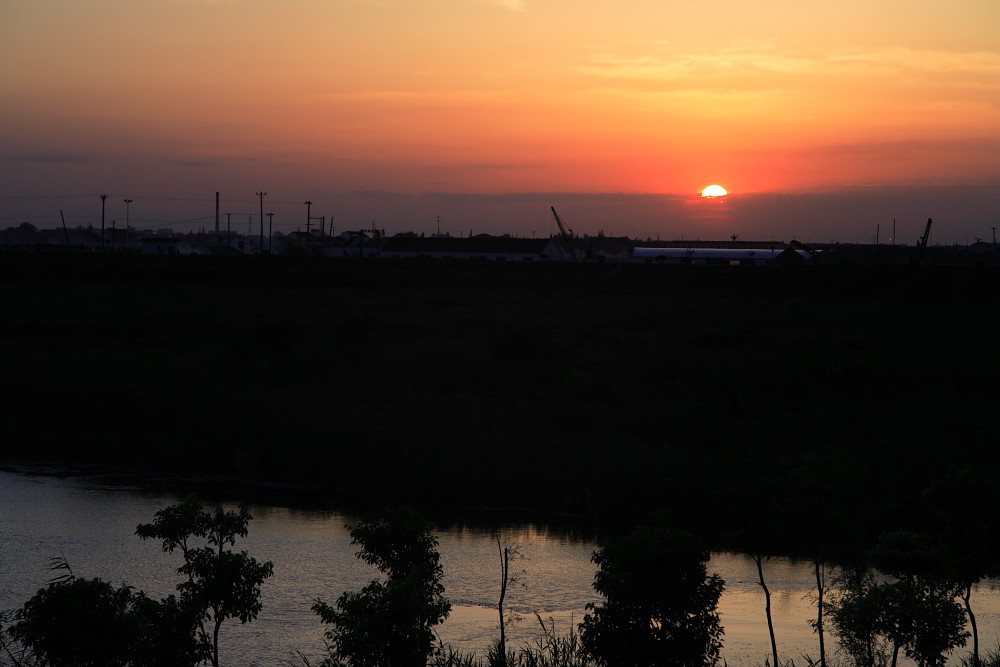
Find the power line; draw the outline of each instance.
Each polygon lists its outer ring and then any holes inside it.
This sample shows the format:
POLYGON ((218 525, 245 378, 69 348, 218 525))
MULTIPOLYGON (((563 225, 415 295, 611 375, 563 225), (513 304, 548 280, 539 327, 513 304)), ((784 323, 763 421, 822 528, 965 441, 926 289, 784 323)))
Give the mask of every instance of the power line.
POLYGON ((81 195, 77 194, 78 195, 50 195, 28 196, 6 196, 0 197, 0 201, 21 200, 43 200, 60 199, 83 198, 92 198, 92 194, 81 195))

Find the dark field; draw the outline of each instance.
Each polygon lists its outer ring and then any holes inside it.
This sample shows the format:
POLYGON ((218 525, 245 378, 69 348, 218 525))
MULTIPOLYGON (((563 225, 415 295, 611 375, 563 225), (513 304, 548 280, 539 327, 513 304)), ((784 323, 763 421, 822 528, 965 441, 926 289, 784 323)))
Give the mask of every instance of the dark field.
POLYGON ((348 261, 295 258, 120 257, 0 254, 0 325, 2 365, 0 441, 4 458, 80 462, 161 472, 221 474, 246 480, 318 485, 311 493, 336 502, 396 502, 461 509, 496 507, 572 514, 603 522, 659 511, 717 542, 767 523, 791 552, 820 526, 830 535, 868 543, 886 529, 927 523, 934 492, 992 480, 998 457, 996 419, 1000 389, 998 270, 988 267, 727 267, 501 264, 452 261, 348 261))

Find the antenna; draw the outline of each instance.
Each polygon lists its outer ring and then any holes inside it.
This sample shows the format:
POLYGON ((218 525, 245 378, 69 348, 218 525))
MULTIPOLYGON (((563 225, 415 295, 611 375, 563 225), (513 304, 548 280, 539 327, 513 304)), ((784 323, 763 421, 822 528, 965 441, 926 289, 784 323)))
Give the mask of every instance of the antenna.
MULTIPOLYGON (((128 248, 128 240, 129 218, 130 204, 134 201, 129 198, 124 198, 124 203, 126 203, 126 216, 125 239, 125 247, 128 248)), ((217 235, 218 233, 218 198, 217 201, 217 219, 216 223, 217 229, 217 235)))
POLYGON ((107 194, 101 194, 100 197, 102 201, 101 243, 101 252, 104 253, 105 239, 105 203, 108 196, 107 194))

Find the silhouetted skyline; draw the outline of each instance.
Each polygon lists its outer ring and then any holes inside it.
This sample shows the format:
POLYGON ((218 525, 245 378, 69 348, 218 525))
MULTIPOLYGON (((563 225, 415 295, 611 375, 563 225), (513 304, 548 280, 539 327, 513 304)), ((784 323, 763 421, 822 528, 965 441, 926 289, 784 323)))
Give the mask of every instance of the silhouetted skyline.
POLYGON ((914 8, 852 0, 830 7, 774 0, 748 4, 713 0, 691 5, 630 0, 612 5, 598 0, 436 0, 260 3, 219 0, 159 0, 152 2, 42 0, 6 8, 0 52, 12 66, 0 72, 4 119, 0 134, 0 225, 53 223, 61 208, 75 224, 97 219, 96 194, 109 192, 109 220, 125 218, 123 198, 133 198, 134 226, 214 224, 213 192, 223 192, 223 213, 260 213, 254 192, 269 192, 264 204, 278 229, 293 230, 306 219, 299 206, 307 200, 342 229, 377 224, 393 231, 433 231, 437 215, 446 229, 529 235, 549 230, 548 207, 555 204, 580 231, 651 237, 740 236, 865 241, 897 219, 915 238, 924 219, 936 219, 936 242, 960 242, 990 235, 1000 199, 998 76, 1000 69, 1000 6, 992 0, 966 0, 914 8), (696 194, 713 182, 733 193, 725 201, 702 205, 696 194))
MULTIPOLYGON (((657 240, 718 240, 737 235, 743 240, 865 243, 916 244, 929 217, 936 220, 930 244, 969 244, 979 239, 990 241, 999 221, 1000 186, 898 186, 769 193, 734 193, 724 198, 630 193, 527 193, 502 195, 438 193, 412 195, 384 192, 319 192, 311 195, 314 229, 322 216, 326 233, 377 227, 389 235, 410 231, 430 235, 439 232, 461 237, 471 234, 509 234, 526 238, 559 235, 549 205, 556 205, 567 224, 579 235, 604 235, 657 240)), ((179 233, 215 230, 215 192, 176 196, 133 194, 127 207, 123 195, 110 195, 107 201, 106 225, 116 221, 122 229, 128 207, 132 228, 142 231, 167 228, 179 233)), ((8 197, 1 200, 0 228, 5 229, 27 221, 41 229, 61 227, 61 210, 69 227, 101 223, 101 201, 97 195, 8 197)), ((259 233, 259 202, 251 191, 220 194, 221 231, 225 232, 228 224, 236 234, 259 233)), ((306 230, 307 207, 291 194, 278 192, 272 201, 265 201, 266 217, 273 212, 273 230, 282 233, 306 230)))

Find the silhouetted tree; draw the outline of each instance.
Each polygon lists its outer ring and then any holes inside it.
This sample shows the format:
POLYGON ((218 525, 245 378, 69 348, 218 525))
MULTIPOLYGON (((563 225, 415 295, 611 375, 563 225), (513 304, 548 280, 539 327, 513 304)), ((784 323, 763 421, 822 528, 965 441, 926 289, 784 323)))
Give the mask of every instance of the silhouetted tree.
POLYGON ((973 587, 984 577, 996 574, 1000 569, 1000 554, 995 543, 995 528, 1000 522, 997 509, 1000 505, 1000 499, 991 469, 965 468, 951 472, 933 483, 925 492, 923 497, 934 533, 939 537, 947 552, 942 559, 945 566, 947 579, 953 582, 964 605, 969 621, 973 643, 973 667, 981 664, 978 625, 971 601, 973 587))
POLYGON ((898 531, 884 535, 869 556, 879 570, 893 579, 881 582, 869 573, 844 591, 831 605, 831 615, 842 646, 859 666, 870 667, 888 664, 895 667, 901 649, 921 667, 943 667, 948 653, 957 647, 964 645, 969 634, 965 631, 965 612, 954 598, 955 586, 944 577, 943 550, 925 535, 898 531))
POLYGON ((763 571, 763 560, 769 560, 770 556, 765 556, 758 552, 754 552, 752 556, 758 573, 758 583, 765 595, 765 613, 769 635, 772 654, 773 666, 779 667, 777 648, 772 615, 771 604, 771 593, 766 583, 763 571))
POLYGON ((422 519, 413 513, 400 511, 348 527, 353 543, 362 547, 357 556, 387 576, 386 581, 374 580, 360 591, 342 593, 333 607, 318 599, 312 608, 329 627, 325 634, 330 643, 331 657, 336 664, 348 663, 353 667, 424 667, 431 654, 434 640, 433 627, 444 621, 452 605, 443 597, 442 571, 437 550, 438 542, 422 519))
POLYGON ((523 570, 512 573, 510 569, 511 561, 516 561, 523 557, 517 545, 513 545, 505 541, 501 542, 501 538, 497 534, 496 539, 498 549, 501 573, 500 580, 500 593, 497 606, 499 619, 499 635, 494 652, 495 657, 490 664, 505 666, 511 662, 507 649, 506 636, 507 627, 520 619, 517 615, 509 615, 505 605, 508 589, 512 586, 519 584, 523 570))
POLYGON ((212 647, 199 632, 202 610, 188 602, 171 595, 159 601, 149 598, 140 592, 133 601, 132 611, 141 639, 134 651, 133 664, 148 667, 179 667, 192 666, 211 658, 212 647))
POLYGON ((52 571, 65 570, 64 574, 55 577, 20 608, 4 616, 4 620, 11 617, 18 622, 0 633, 0 664, 7 664, 4 655, 14 667, 48 666, 130 665, 134 667, 191 667, 208 657, 207 647, 194 636, 198 621, 197 612, 180 604, 173 595, 162 601, 154 600, 124 584, 116 587, 99 579, 78 579, 64 558, 53 558, 52 571))
POLYGON ((689 667, 714 665, 719 661, 723 631, 716 607, 724 587, 724 581, 717 575, 707 576, 708 551, 696 537, 681 531, 657 527, 640 527, 627 536, 613 540, 594 554, 592 559, 599 567, 593 586, 606 600, 600 605, 590 605, 581 627, 583 649, 600 665, 611 667, 646 667, 654 665, 689 667))
POLYGON ((188 578, 176 586, 180 594, 179 607, 198 610, 200 640, 211 647, 209 658, 214 667, 219 665, 219 635, 222 622, 237 617, 243 624, 255 620, 261 608, 260 589, 263 582, 273 574, 272 562, 261 563, 243 551, 238 553, 226 547, 234 546, 237 538, 246 536, 251 515, 248 507, 242 505, 237 513, 218 506, 212 511, 206 511, 197 499, 190 500, 158 511, 152 524, 139 524, 135 533, 143 539, 161 539, 163 550, 172 553, 176 548, 181 550, 185 562, 177 570, 188 578), (203 546, 192 546, 192 537, 204 540, 203 546))
POLYGON ((113 667, 127 665, 139 640, 138 631, 132 612, 134 598, 132 590, 126 586, 116 587, 99 579, 71 579, 49 583, 16 611, 14 617, 16 621, 9 630, 11 636, 27 648, 45 664, 55 667, 113 667))
POLYGON ((870 572, 859 573, 855 571, 847 576, 840 594, 828 602, 828 616, 835 629, 841 649, 846 653, 857 667, 885 667, 888 663, 888 641, 880 634, 880 627, 882 611, 878 585, 870 572))

